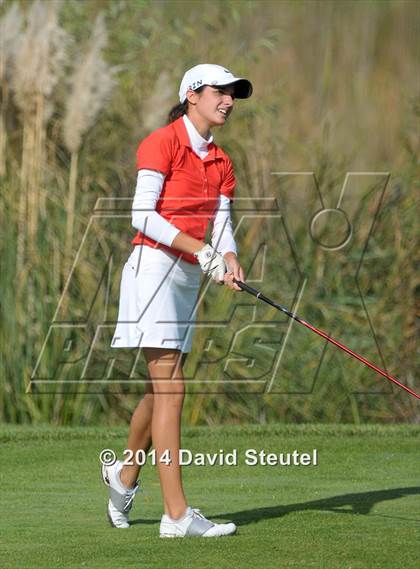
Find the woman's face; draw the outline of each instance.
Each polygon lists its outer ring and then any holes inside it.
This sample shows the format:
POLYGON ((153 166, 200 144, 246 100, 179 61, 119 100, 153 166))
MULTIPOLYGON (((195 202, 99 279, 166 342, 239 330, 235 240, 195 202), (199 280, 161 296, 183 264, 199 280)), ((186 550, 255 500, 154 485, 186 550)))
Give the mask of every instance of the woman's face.
POLYGON ((188 99, 194 107, 195 112, 199 115, 201 119, 207 121, 209 127, 223 125, 233 110, 234 100, 234 86, 205 86, 203 90, 198 94, 190 90, 188 99))

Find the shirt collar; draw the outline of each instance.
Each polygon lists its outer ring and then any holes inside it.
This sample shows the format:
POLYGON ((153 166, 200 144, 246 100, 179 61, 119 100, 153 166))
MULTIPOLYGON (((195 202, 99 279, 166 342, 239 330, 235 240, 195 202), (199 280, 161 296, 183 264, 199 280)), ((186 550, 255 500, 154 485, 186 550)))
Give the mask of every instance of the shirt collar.
MULTIPOLYGON (((185 121, 183 120, 184 114, 172 123, 171 123, 181 144, 192 149, 191 141, 190 140, 185 121)), ((203 161, 205 162, 216 159, 221 157, 217 151, 217 146, 213 142, 213 135, 206 143, 208 143, 208 154, 203 161)), ((203 138, 199 135, 203 140, 203 138)))
POLYGON ((200 149, 201 150, 206 150, 209 144, 213 142, 213 135, 210 135, 209 139, 205 139, 197 130, 192 122, 186 114, 182 116, 192 146, 200 149))

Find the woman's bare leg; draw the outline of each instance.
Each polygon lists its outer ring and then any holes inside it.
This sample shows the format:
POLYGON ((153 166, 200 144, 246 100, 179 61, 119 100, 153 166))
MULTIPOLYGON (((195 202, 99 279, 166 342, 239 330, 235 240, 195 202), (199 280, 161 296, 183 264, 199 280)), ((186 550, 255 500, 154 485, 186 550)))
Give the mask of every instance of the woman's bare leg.
MULTIPOLYGON (((146 385, 145 393, 134 412, 131 420, 127 446, 126 449, 130 449, 133 453, 133 458, 137 451, 141 449, 147 453, 151 447, 152 441, 152 435, 151 431, 154 401, 152 381, 150 380, 146 385)), ((132 458, 133 465, 124 465, 120 473, 120 478, 123 484, 128 488, 134 487, 141 467, 135 463, 135 459, 132 458)))
POLYGON ((154 397, 152 427, 152 435, 153 445, 156 452, 156 462, 159 474, 165 513, 174 519, 181 517, 187 508, 187 504, 183 489, 181 471, 179 463, 180 433, 181 417, 185 391, 182 367, 183 363, 183 357, 181 351, 159 348, 143 348, 153 386, 154 397), (168 465, 158 460, 168 450, 172 462, 168 465))

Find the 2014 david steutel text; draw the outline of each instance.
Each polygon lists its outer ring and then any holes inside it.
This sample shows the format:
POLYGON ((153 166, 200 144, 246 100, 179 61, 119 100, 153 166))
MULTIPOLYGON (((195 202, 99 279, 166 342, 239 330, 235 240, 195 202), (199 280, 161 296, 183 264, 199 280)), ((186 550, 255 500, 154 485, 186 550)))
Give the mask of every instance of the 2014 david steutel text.
MULTIPOLYGON (((266 451, 264 448, 259 450, 251 448, 239 453, 237 449, 227 452, 222 449, 214 453, 209 453, 193 452, 188 449, 180 448, 178 455, 178 463, 183 466, 237 466, 241 463, 247 466, 255 466, 259 465, 268 466, 318 466, 318 453, 317 448, 307 452, 301 452, 296 449, 290 452, 282 452, 278 453, 266 451)), ((124 465, 132 465, 136 464, 142 466, 148 462, 155 466, 158 461, 168 465, 172 463, 172 457, 169 449, 164 450, 158 457, 156 450, 153 449, 147 453, 143 450, 139 450, 134 453, 131 449, 126 449, 123 454, 126 458, 123 462, 124 465)))

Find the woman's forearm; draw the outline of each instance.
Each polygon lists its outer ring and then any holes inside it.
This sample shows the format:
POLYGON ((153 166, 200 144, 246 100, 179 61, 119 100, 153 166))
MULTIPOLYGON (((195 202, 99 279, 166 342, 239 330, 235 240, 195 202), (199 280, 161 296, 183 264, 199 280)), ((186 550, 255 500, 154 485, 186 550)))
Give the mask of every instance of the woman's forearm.
MULTIPOLYGON (((181 231, 175 236, 175 237, 171 244, 171 247, 175 248, 185 253, 194 253, 198 251, 203 248, 206 244, 204 241, 198 240, 181 231)), ((223 256, 225 260, 229 260, 237 257, 237 253, 232 251, 227 251, 223 256)))
POLYGON ((197 252, 205 246, 205 241, 198 240, 181 231, 175 236, 172 242, 171 247, 178 249, 182 252, 191 254, 197 252))

